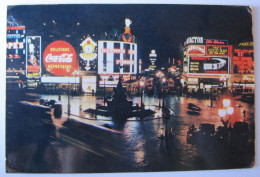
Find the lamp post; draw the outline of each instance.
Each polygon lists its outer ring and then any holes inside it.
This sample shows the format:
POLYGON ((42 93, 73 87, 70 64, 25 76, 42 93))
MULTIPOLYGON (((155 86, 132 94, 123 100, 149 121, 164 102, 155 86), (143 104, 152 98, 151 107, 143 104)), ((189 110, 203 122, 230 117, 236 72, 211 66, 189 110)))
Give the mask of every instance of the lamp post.
POLYGON ((144 107, 143 102, 143 90, 144 82, 142 81, 140 81, 140 86, 141 90, 140 88, 141 92, 141 104, 140 102, 141 106, 142 111, 144 107))
POLYGON ((67 106, 68 116, 70 116, 70 107, 71 109, 70 100, 70 92, 71 88, 70 85, 70 81, 68 84, 68 105, 67 106))
MULTIPOLYGON (((220 80, 221 81, 223 81, 222 86, 222 92, 223 94, 223 89, 224 83, 226 83, 227 79, 227 78, 223 76, 225 75, 221 75, 220 80)), ((227 83, 226 86, 228 88, 227 85, 227 83)), ((227 90, 228 90, 229 89, 227 89, 227 90)))
POLYGON ((158 94, 159 104, 159 108, 161 108, 161 102, 160 104, 159 94, 161 94, 161 84, 162 86, 161 82, 161 78, 164 77, 164 73, 163 72, 159 70, 159 71, 156 72, 155 75, 158 79, 159 77, 158 81, 160 81, 156 83, 159 83, 159 90, 158 94))
POLYGON ((230 121, 230 115, 232 115, 234 111, 234 109, 231 105, 230 107, 231 103, 231 100, 229 99, 223 99, 223 108, 219 109, 218 112, 218 113, 221 118, 222 123, 223 121, 224 127, 226 127, 227 129, 228 124, 230 121), (228 116, 227 120, 224 120, 226 116, 227 114, 228 116))
POLYGON ((227 111, 226 113, 226 109, 223 108, 218 110, 218 115, 220 116, 221 120, 224 125, 224 127, 228 128, 227 127, 227 123, 229 123, 223 119, 225 118, 227 111))
POLYGON ((104 99, 103 97, 104 106, 105 106, 106 100, 105 96, 106 98, 106 88, 105 90, 106 84, 105 86, 106 82, 106 79, 104 79, 104 94, 103 92, 104 96, 103 94, 104 99))
POLYGON ((166 77, 162 78, 162 88, 163 96, 162 94, 163 97, 163 101, 162 106, 164 106, 164 85, 166 82, 166 78, 164 78, 166 77))

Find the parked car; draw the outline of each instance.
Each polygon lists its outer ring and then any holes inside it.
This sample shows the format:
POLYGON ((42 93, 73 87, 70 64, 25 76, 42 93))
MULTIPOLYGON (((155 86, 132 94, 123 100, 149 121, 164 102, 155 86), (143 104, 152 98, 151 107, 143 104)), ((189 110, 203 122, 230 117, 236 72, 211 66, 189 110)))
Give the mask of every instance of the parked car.
POLYGON ((57 101, 55 100, 50 100, 49 102, 49 106, 53 108, 56 102, 57 104, 57 101))
POLYGON ((48 106, 49 105, 49 101, 47 99, 43 98, 42 97, 39 101, 39 104, 44 106, 48 106))

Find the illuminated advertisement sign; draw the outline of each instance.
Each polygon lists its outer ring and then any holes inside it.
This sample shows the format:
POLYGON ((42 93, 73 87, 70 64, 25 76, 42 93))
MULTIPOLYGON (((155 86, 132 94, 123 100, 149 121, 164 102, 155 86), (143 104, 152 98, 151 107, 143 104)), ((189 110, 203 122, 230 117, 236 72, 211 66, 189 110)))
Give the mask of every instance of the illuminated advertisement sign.
POLYGON ((132 42, 133 37, 131 33, 131 29, 130 26, 132 22, 129 18, 126 18, 125 21, 125 26, 126 24, 125 31, 122 36, 122 40, 125 42, 132 42))
POLYGON ((94 92, 94 93, 96 92, 97 84, 97 77, 95 76, 82 76, 82 91, 86 93, 90 93, 94 92))
POLYGON ((95 58, 96 60, 97 55, 95 51, 97 44, 88 36, 80 45, 82 48, 82 53, 80 53, 80 57, 85 63, 85 68, 86 70, 90 70, 91 69, 90 64, 90 62, 94 60, 95 58))
POLYGON ((214 39, 205 39, 205 44, 214 45, 228 45, 228 40, 224 40, 214 39))
POLYGON ((229 72, 229 58, 227 57, 216 57, 198 56, 190 56, 189 59, 189 73, 206 73, 211 74, 209 73, 216 74, 228 74, 229 72))
POLYGON ((9 16, 7 20, 7 45, 6 43, 7 53, 6 58, 9 59, 20 59, 24 57, 25 53, 25 26, 19 26, 19 25, 15 20, 13 16, 9 16))
POLYGON ((7 26, 7 30, 25 30, 25 26, 7 26))
POLYGON ((75 50, 72 46, 72 45, 67 42, 59 40, 60 41, 55 41, 48 45, 44 52, 43 59, 44 64, 46 71, 46 73, 50 73, 56 76, 73 76, 78 75, 78 71, 79 69, 77 61, 77 56, 75 50))
POLYGON ((26 39, 26 76, 29 78, 35 77, 39 77, 41 74, 41 37, 39 36, 27 36, 26 39))
POLYGON ((221 56, 219 55, 224 56, 228 56, 230 51, 229 48, 229 46, 220 46, 206 45, 206 55, 216 55, 221 56))
POLYGON ((254 46, 254 42, 250 41, 252 42, 245 42, 239 43, 239 46, 246 47, 253 47, 254 46))
POLYGON ((24 43, 22 42, 8 42, 7 45, 7 49, 24 49, 24 43))
POLYGON ((7 39, 19 39, 23 37, 24 37, 24 35, 18 34, 7 34, 7 39))
POLYGON ((190 45, 187 50, 188 55, 189 54, 196 55, 205 55, 205 46, 203 45, 190 45))
POLYGON ((185 46, 189 44, 203 44, 204 42, 203 37, 188 37, 184 44, 184 46, 185 46))
POLYGON ((247 74, 254 74, 254 61, 253 56, 254 52, 253 50, 243 49, 236 49, 234 50, 233 63, 233 71, 234 73, 247 74))
POLYGON ((133 43, 129 43, 116 41, 99 41, 98 44, 98 74, 128 74, 136 74, 137 72, 137 45, 133 43))

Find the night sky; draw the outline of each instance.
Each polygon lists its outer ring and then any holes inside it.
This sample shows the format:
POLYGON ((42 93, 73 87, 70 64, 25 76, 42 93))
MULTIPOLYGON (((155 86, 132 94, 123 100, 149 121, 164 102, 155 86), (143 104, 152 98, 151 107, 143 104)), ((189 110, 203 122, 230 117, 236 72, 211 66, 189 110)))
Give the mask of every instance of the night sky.
POLYGON ((79 45, 83 36, 95 34, 93 40, 99 40, 100 33, 108 32, 109 33, 116 33, 123 34, 125 25, 124 19, 128 17, 132 20, 131 29, 132 34, 135 35, 138 46, 138 59, 141 57, 148 66, 149 62, 149 54, 152 49, 156 49, 158 56, 158 65, 167 63, 168 58, 175 58, 180 59, 181 56, 180 47, 189 36, 201 36, 207 39, 223 39, 228 40, 230 45, 235 45, 241 42, 252 41, 252 16, 249 8, 245 6, 213 6, 191 5, 147 5, 143 4, 133 5, 113 5, 56 5, 8 6, 8 16, 13 16, 18 24, 26 26, 26 35, 41 35, 43 43, 43 51, 48 44, 55 40, 65 40, 74 46, 80 49, 79 45), (48 35, 52 34, 56 37, 50 39, 48 35), (64 38, 68 34, 72 36, 69 38, 64 38), (51 21, 55 20, 56 24, 51 21), (76 26, 79 21, 80 25, 76 26), (45 27, 42 23, 46 23, 45 27))

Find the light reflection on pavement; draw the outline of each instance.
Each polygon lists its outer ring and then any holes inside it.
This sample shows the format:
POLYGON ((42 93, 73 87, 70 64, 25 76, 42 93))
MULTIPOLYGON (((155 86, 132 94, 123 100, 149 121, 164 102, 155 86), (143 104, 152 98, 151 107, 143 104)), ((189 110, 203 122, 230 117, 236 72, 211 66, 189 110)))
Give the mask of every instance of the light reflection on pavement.
MULTIPOLYGON (((199 153, 195 146, 187 143, 186 138, 188 128, 193 124, 198 128, 199 124, 204 123, 210 123, 214 124, 216 128, 222 125, 217 109, 221 107, 222 99, 213 102, 213 107, 209 107, 211 100, 200 100, 193 98, 178 97, 169 95, 165 97, 165 103, 167 107, 173 110, 175 114, 168 122, 167 130, 172 130, 172 136, 167 141, 160 139, 161 134, 161 130, 165 130, 166 122, 161 118, 161 110, 159 110, 159 98, 145 96, 143 100, 147 108, 158 110, 159 114, 146 121, 140 121, 134 118, 123 123, 114 122, 111 118, 106 118, 99 116, 90 115, 80 111, 80 104, 83 110, 90 108, 95 109, 97 104, 102 104, 104 98, 93 96, 70 96, 71 112, 71 116, 67 115, 68 96, 62 94, 61 101, 63 108, 63 113, 60 119, 52 116, 53 123, 57 130, 57 137, 66 143, 65 144, 58 141, 52 145, 58 155, 60 166, 60 172, 96 172, 97 165, 100 159, 107 158, 111 159, 111 164, 121 164, 121 171, 150 171, 185 170, 193 170, 204 169, 198 164, 199 158, 199 153), (83 122, 89 125, 100 126, 109 131, 111 129, 122 133, 122 137, 107 139, 116 142, 109 142, 106 144, 98 145, 98 142, 106 143, 105 137, 99 137, 93 132, 87 132, 85 131, 80 134, 71 137, 64 134, 60 134, 60 130, 68 119, 83 122), (191 115, 187 113, 188 109, 188 103, 193 103, 201 108, 201 115, 191 115), (87 170, 82 166, 77 165, 85 163, 89 163, 87 170), (82 136, 84 139, 78 139, 78 136, 82 136), (89 138, 86 141, 83 137, 89 138), (89 140, 99 140, 96 142, 89 140), (89 162, 94 162, 90 166, 89 162)), ((234 114, 230 116, 231 122, 244 121, 243 110, 247 110, 245 119, 249 124, 249 129, 254 121, 254 106, 243 103, 238 101, 232 100, 232 104, 234 107, 234 114), (243 105, 240 108, 235 106, 239 104, 243 105)), ((58 95, 39 95, 42 98, 58 100, 58 95)), ((212 161, 206 169, 210 169, 219 168, 212 161)), ((140 103, 140 97, 133 97, 133 104, 140 103)), ((113 169, 108 165, 112 170, 118 171, 118 168, 113 169)))

